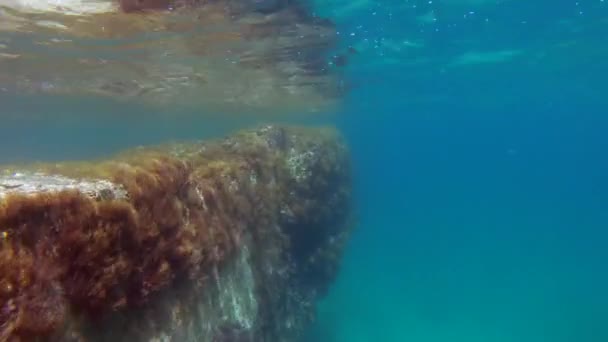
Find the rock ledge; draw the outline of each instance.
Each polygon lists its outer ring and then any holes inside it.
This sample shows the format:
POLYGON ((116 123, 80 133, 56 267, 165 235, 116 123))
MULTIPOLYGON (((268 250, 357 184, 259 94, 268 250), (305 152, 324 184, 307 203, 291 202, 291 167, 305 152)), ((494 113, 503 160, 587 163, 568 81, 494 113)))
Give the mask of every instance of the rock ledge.
POLYGON ((332 129, 267 126, 258 129, 243 131, 218 141, 183 143, 133 149, 107 160, 5 167, 0 172, 0 341, 243 341, 293 341, 313 319, 315 301, 324 293, 338 270, 341 254, 350 232, 350 167, 348 149, 332 129))

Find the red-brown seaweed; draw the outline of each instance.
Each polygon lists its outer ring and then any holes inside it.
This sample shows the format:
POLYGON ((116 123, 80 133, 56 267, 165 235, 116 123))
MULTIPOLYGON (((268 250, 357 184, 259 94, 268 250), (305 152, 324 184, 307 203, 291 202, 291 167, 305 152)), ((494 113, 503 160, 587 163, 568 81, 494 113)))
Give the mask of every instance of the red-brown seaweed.
POLYGON ((348 234, 350 178, 347 150, 337 134, 329 129, 309 129, 268 126, 255 130, 244 131, 219 141, 200 142, 134 149, 105 161, 49 164, 6 168, 0 180, 0 341, 27 341, 37 338, 50 340, 99 341, 109 338, 132 341, 159 339, 163 336, 184 341, 290 340, 311 320, 315 298, 326 289, 337 272, 340 256, 348 234))

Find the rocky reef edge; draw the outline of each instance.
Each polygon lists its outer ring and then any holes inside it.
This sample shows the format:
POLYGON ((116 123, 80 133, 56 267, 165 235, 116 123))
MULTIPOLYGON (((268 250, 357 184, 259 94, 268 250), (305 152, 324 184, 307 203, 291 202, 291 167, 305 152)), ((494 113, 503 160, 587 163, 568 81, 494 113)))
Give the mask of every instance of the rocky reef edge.
POLYGON ((132 149, 103 160, 9 166, 0 168, 0 341, 295 341, 314 318, 315 303, 327 290, 338 271, 342 253, 351 231, 351 181, 349 152, 340 135, 334 129, 278 126, 265 126, 239 132, 219 140, 170 144, 132 149))

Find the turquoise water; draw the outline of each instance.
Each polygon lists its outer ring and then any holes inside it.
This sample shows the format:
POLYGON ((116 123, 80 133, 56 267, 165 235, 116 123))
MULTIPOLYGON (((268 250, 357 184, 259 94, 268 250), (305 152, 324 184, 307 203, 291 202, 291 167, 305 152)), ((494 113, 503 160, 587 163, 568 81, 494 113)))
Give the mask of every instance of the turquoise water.
MULTIPOLYGON (((352 46, 357 50, 344 70, 344 82, 351 90, 338 114, 317 120, 339 126, 351 145, 356 176, 357 229, 348 250, 339 277, 318 309, 318 320, 304 340, 326 342, 391 341, 434 342, 599 342, 608 341, 608 248, 608 136, 607 98, 608 54, 608 3, 601 0, 561 1, 485 0, 403 1, 340 1, 317 3, 319 14, 334 18, 342 37, 342 48, 352 46)), ((124 147, 167 140, 219 136, 263 119, 253 117, 240 121, 203 118, 176 120, 167 115, 144 122, 127 116, 104 118, 103 112, 138 112, 138 108, 83 102, 54 104, 52 114, 34 125, 27 119, 6 120, 0 131, 0 160, 76 158, 109 153, 124 147), (67 112, 76 113, 101 113, 84 120, 55 120, 67 112)), ((15 100, 4 108, 4 113, 45 112, 49 105, 15 100)))
POLYGON ((433 108, 418 108, 405 118, 369 119, 348 128, 357 160, 360 218, 359 227, 334 290, 319 309, 319 323, 308 341, 608 341, 608 278, 605 271, 608 214, 606 210, 608 183, 605 175, 608 165, 602 153, 608 124, 600 112, 582 114, 572 107, 552 111, 530 107, 497 110, 491 113, 437 106, 433 108))
POLYGON ((365 51, 357 58, 364 68, 353 63, 351 77, 357 85, 340 124, 355 152, 359 213, 359 225, 339 278, 319 310, 319 321, 306 341, 522 342, 533 341, 608 341, 608 278, 606 271, 608 232, 608 179, 606 98, 608 5, 600 1, 488 1, 482 4, 450 4, 446 1, 418 2, 418 10, 407 0, 400 11, 387 2, 374 2, 375 15, 362 7, 345 22, 357 35, 348 38, 360 43, 356 26, 372 22, 369 36, 391 42, 365 51), (436 21, 416 22, 418 17, 434 9, 436 21), (397 49, 391 44, 406 39, 410 42, 397 49))

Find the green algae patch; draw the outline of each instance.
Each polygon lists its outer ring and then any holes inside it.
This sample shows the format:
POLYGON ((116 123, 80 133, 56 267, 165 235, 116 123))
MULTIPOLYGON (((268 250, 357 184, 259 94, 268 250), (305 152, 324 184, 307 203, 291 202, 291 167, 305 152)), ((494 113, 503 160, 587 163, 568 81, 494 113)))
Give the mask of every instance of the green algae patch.
POLYGON ((52 340, 75 341, 129 340, 228 341, 294 340, 313 317, 315 300, 326 290, 337 272, 342 251, 350 232, 350 167, 348 150, 338 134, 330 129, 267 126, 241 132, 217 141, 178 143, 133 149, 104 160, 5 167, 0 174, 0 341, 52 340))

